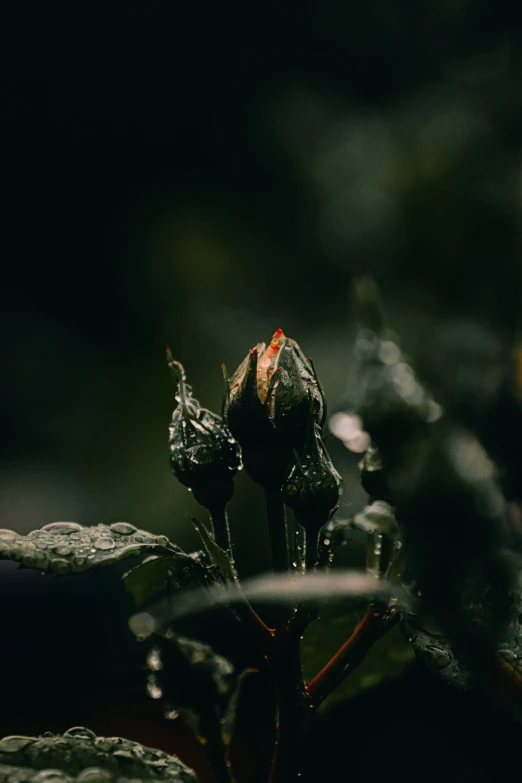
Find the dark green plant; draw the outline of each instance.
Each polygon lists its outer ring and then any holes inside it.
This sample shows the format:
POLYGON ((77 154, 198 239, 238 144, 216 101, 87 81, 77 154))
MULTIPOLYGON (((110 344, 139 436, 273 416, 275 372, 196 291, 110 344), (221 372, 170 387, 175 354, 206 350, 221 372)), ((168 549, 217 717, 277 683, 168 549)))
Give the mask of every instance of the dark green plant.
MULTIPOLYGON (((202 551, 188 555, 163 536, 156 536, 122 522, 85 528, 72 522, 54 523, 24 536, 10 530, 0 530, 0 556, 46 573, 68 575, 130 559, 135 562, 122 578, 140 611, 129 620, 132 632, 147 645, 147 688, 152 698, 164 700, 166 717, 183 719, 200 741, 216 783, 293 783, 307 779, 309 751, 319 705, 357 668, 376 641, 397 625, 429 668, 459 688, 475 688, 499 708, 517 709, 522 691, 522 678, 517 668, 522 649, 518 548, 495 465, 474 432, 466 428, 450 406, 446 414, 421 382, 385 325, 374 284, 361 280, 356 291, 361 325, 353 348, 357 379, 344 410, 331 417, 331 431, 362 456, 359 473, 370 503, 348 520, 336 517, 343 483, 325 447, 326 400, 311 360, 278 328, 268 346, 257 344, 227 383, 221 417, 201 407, 187 383, 183 367, 166 352, 176 385, 176 405, 169 432, 171 470, 209 515, 204 521, 192 520, 202 539, 202 551), (240 582, 236 569, 227 506, 233 494, 235 474, 242 466, 265 494, 273 573, 240 582), (325 599, 365 603, 365 613, 334 655, 306 681, 303 672, 302 638, 307 628, 331 610, 325 599), (201 639, 187 638, 182 625, 189 616, 220 611, 230 627, 248 639, 251 663, 240 670, 201 639), (257 675, 265 690, 252 731, 265 739, 266 771, 257 758, 249 769, 234 754, 235 738, 241 734, 241 706, 245 699, 259 698, 250 686, 257 675), (335 552, 355 535, 367 539, 366 570, 332 568, 335 552)), ((40 783, 107 783, 118 778, 196 780, 195 775, 175 759, 122 740, 97 738, 86 729, 73 729, 61 737, 10 737, 0 741, 0 780, 40 783)))

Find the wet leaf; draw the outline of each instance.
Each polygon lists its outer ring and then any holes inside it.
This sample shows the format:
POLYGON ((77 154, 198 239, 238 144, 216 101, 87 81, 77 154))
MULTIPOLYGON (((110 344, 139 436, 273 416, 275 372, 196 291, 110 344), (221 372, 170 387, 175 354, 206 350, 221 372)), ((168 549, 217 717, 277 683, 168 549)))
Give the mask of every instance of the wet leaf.
POLYGON ((432 673, 440 675, 452 685, 461 689, 466 689, 471 682, 471 673, 457 659, 451 645, 439 628, 428 618, 412 617, 402 620, 403 631, 412 645, 416 655, 422 658, 432 673))
MULTIPOLYGON (((404 637, 399 628, 395 627, 387 633, 369 650, 364 659, 333 692, 324 703, 323 709, 327 709, 339 701, 356 696, 362 692, 374 687, 389 679, 400 677, 415 655, 412 647, 404 637)), ((356 611, 340 602, 326 602, 322 610, 320 619, 310 625, 305 632, 301 645, 304 678, 309 681, 317 674, 347 639, 362 617, 362 611, 356 611)))
POLYGON ((145 747, 135 742, 117 737, 106 738, 97 736, 91 731, 83 727, 75 727, 60 735, 48 733, 36 738, 11 736, 0 740, 0 783, 123 783, 131 778, 134 783, 151 780, 178 781, 182 783, 197 783, 198 777, 178 759, 161 751, 145 747))
POLYGON ((229 745, 236 726, 236 721, 241 694, 244 683, 254 674, 259 673, 254 669, 246 669, 238 676, 236 687, 230 699, 222 721, 222 732, 223 744, 229 745))
POLYGON ((192 581, 197 584, 195 575, 198 563, 189 556, 188 560, 179 558, 151 555, 143 560, 140 564, 123 575, 122 579, 126 590, 131 594, 137 607, 141 607, 154 597, 161 593, 170 594, 187 586, 192 581))
MULTIPOLYGON (((466 688, 473 684, 472 672, 468 667, 466 662, 459 659, 445 633, 431 616, 419 614, 403 615, 401 622, 404 633, 411 643, 416 654, 422 659, 433 673, 440 675, 449 683, 459 688, 466 688)), ((520 622, 522 615, 522 591, 516 590, 511 593, 508 611, 508 620, 505 624, 496 645, 498 661, 508 664, 520 674, 522 670, 522 628, 520 622)), ((488 622, 488 615, 496 605, 490 587, 480 591, 474 586, 465 591, 462 598, 468 616, 476 628, 488 622)))
POLYGON ((201 539, 207 553, 213 563, 224 578, 226 582, 233 584, 237 581, 237 574, 232 561, 227 553, 220 547, 216 543, 213 538, 209 533, 204 525, 194 518, 190 518, 201 539))
POLYGON ((0 559, 15 561, 23 567, 61 576, 85 571, 112 564, 124 559, 153 553, 168 558, 170 564, 182 567, 186 564, 190 566, 191 558, 178 547, 169 542, 167 536, 157 535, 138 529, 126 522, 118 522, 111 525, 98 524, 89 528, 73 522, 56 522, 33 531, 26 535, 22 535, 10 530, 0 530, 0 559))
MULTIPOLYGON (((214 605, 224 605, 249 600, 267 604, 290 604, 307 601, 320 601, 326 598, 355 599, 377 599, 383 601, 394 600, 399 607, 410 608, 413 600, 402 587, 361 571, 353 570, 339 570, 331 574, 317 573, 309 573, 296 578, 295 575, 264 575, 242 582, 240 590, 236 584, 229 584, 218 591, 214 591, 210 597, 214 605)), ((174 605, 166 607, 161 602, 151 608, 157 628, 168 622, 186 616, 209 610, 212 606, 209 602, 209 592, 200 589, 186 592, 179 596, 174 605)))

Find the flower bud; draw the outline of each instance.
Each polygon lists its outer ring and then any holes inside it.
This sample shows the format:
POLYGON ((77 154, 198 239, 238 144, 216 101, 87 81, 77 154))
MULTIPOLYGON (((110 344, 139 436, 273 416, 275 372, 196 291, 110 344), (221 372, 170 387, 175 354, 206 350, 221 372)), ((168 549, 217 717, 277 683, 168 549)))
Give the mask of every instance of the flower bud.
POLYGON ((306 436, 307 424, 311 414, 321 428, 324 424, 326 416, 326 403, 323 391, 316 376, 311 360, 305 357, 297 342, 285 337, 277 358, 277 380, 267 401, 271 420, 276 429, 287 434, 288 438, 296 448, 301 447, 306 436))
POLYGON ((310 418, 322 425, 326 415, 326 406, 323 392, 318 382, 311 362, 306 358, 297 344, 277 329, 267 348, 263 342, 255 346, 227 383, 227 392, 223 405, 223 415, 231 432, 241 445, 246 469, 253 479, 264 486, 281 483, 291 461, 292 448, 302 448, 310 418))
POLYGON ((313 421, 309 425, 306 440, 301 453, 295 453, 295 464, 291 467, 283 487, 283 497, 285 504, 294 510, 297 520, 308 533, 316 535, 321 527, 326 523, 338 507, 343 488, 343 483, 327 452, 322 439, 319 426, 313 421))
POLYGON ((233 495, 233 477, 241 465, 239 444, 235 440, 219 416, 202 407, 194 397, 190 386, 186 384, 185 374, 181 363, 173 361, 168 351, 169 365, 178 383, 176 398, 178 405, 174 411, 169 429, 170 467, 178 480, 192 491, 197 501, 209 509, 224 506, 233 495))

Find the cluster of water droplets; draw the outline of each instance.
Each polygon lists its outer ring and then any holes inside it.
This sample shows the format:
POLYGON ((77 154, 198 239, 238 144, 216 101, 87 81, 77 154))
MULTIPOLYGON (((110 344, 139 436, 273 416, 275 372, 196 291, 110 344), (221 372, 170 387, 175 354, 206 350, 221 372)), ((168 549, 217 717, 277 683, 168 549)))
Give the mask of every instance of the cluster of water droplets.
POLYGON ((131 780, 135 783, 147 780, 165 780, 181 783, 197 783, 196 775, 177 759, 161 751, 145 747, 137 743, 118 737, 98 737, 90 730, 84 727, 73 727, 60 736, 49 732, 37 737, 10 736, 0 740, 0 783, 122 783, 131 780))
POLYGON ((12 530, 0 529, 0 558, 15 561, 26 567, 57 575, 63 575, 82 572, 126 558, 140 555, 149 550, 159 551, 172 548, 166 536, 157 536, 141 530, 126 522, 119 522, 109 525, 100 524, 90 527, 86 527, 74 522, 55 522, 33 531, 26 535, 22 535, 12 530))
MULTIPOLYGON (((438 672, 450 683, 461 688, 468 688, 471 678, 470 673, 455 655, 451 645, 431 618, 411 615, 404 619, 404 625, 408 638, 418 655, 423 658, 432 670, 438 672)), ((522 583, 518 589, 513 591, 510 596, 509 617, 497 646, 497 656, 500 662, 507 665, 522 676, 522 583)), ((478 589, 476 585, 469 584, 463 592, 463 601, 470 618, 479 625, 487 621, 490 601, 489 588, 478 589)))

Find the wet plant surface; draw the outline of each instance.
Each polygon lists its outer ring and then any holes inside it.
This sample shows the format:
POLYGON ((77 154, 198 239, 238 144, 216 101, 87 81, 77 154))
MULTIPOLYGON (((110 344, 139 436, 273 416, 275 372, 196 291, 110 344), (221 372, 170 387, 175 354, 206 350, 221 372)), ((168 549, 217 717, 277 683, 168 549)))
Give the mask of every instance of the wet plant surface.
MULTIPOLYGON (((512 470, 506 454, 494 461, 478 434, 460 419, 451 400, 444 407, 421 380, 386 324, 375 282, 362 277, 354 289, 360 325, 353 348, 354 380, 349 397, 328 421, 330 432, 360 457, 359 472, 369 503, 348 518, 338 512, 344 485, 326 447, 327 403, 313 362, 278 328, 269 344, 257 343, 231 377, 224 367, 225 391, 221 416, 200 406, 183 368, 167 349, 176 403, 169 429, 170 468, 176 479, 192 493, 202 512, 191 519, 202 549, 188 554, 164 535, 154 535, 125 521, 90 526, 57 521, 25 534, 0 529, 0 557, 42 577, 60 577, 51 584, 71 582, 96 621, 111 624, 116 646, 110 666, 120 677, 102 697, 104 684, 86 658, 74 673, 74 659, 65 653, 54 665, 62 689, 73 688, 68 707, 88 716, 88 688, 95 686, 90 705, 135 704, 137 725, 150 714, 150 745, 168 748, 175 756, 118 737, 98 737, 99 714, 91 726, 31 737, 11 735, 0 741, 0 779, 22 783, 105 783, 153 779, 226 783, 300 783, 328 775, 334 779, 380 779, 408 737, 407 780, 428 755, 437 757, 425 778, 439 779, 450 756, 454 779, 494 780, 498 770, 509 765, 522 714, 521 543, 512 499, 512 470), (242 579, 234 555, 234 522, 228 512, 236 475, 242 468, 264 495, 272 570, 242 579)), ((69 620, 88 638, 88 617, 79 601, 69 620)), ((513 364, 505 364, 505 377, 514 401, 518 401, 513 364)), ((52 672, 44 658, 40 678, 52 692, 52 672)), ((68 694, 56 693, 63 709, 68 694)))

